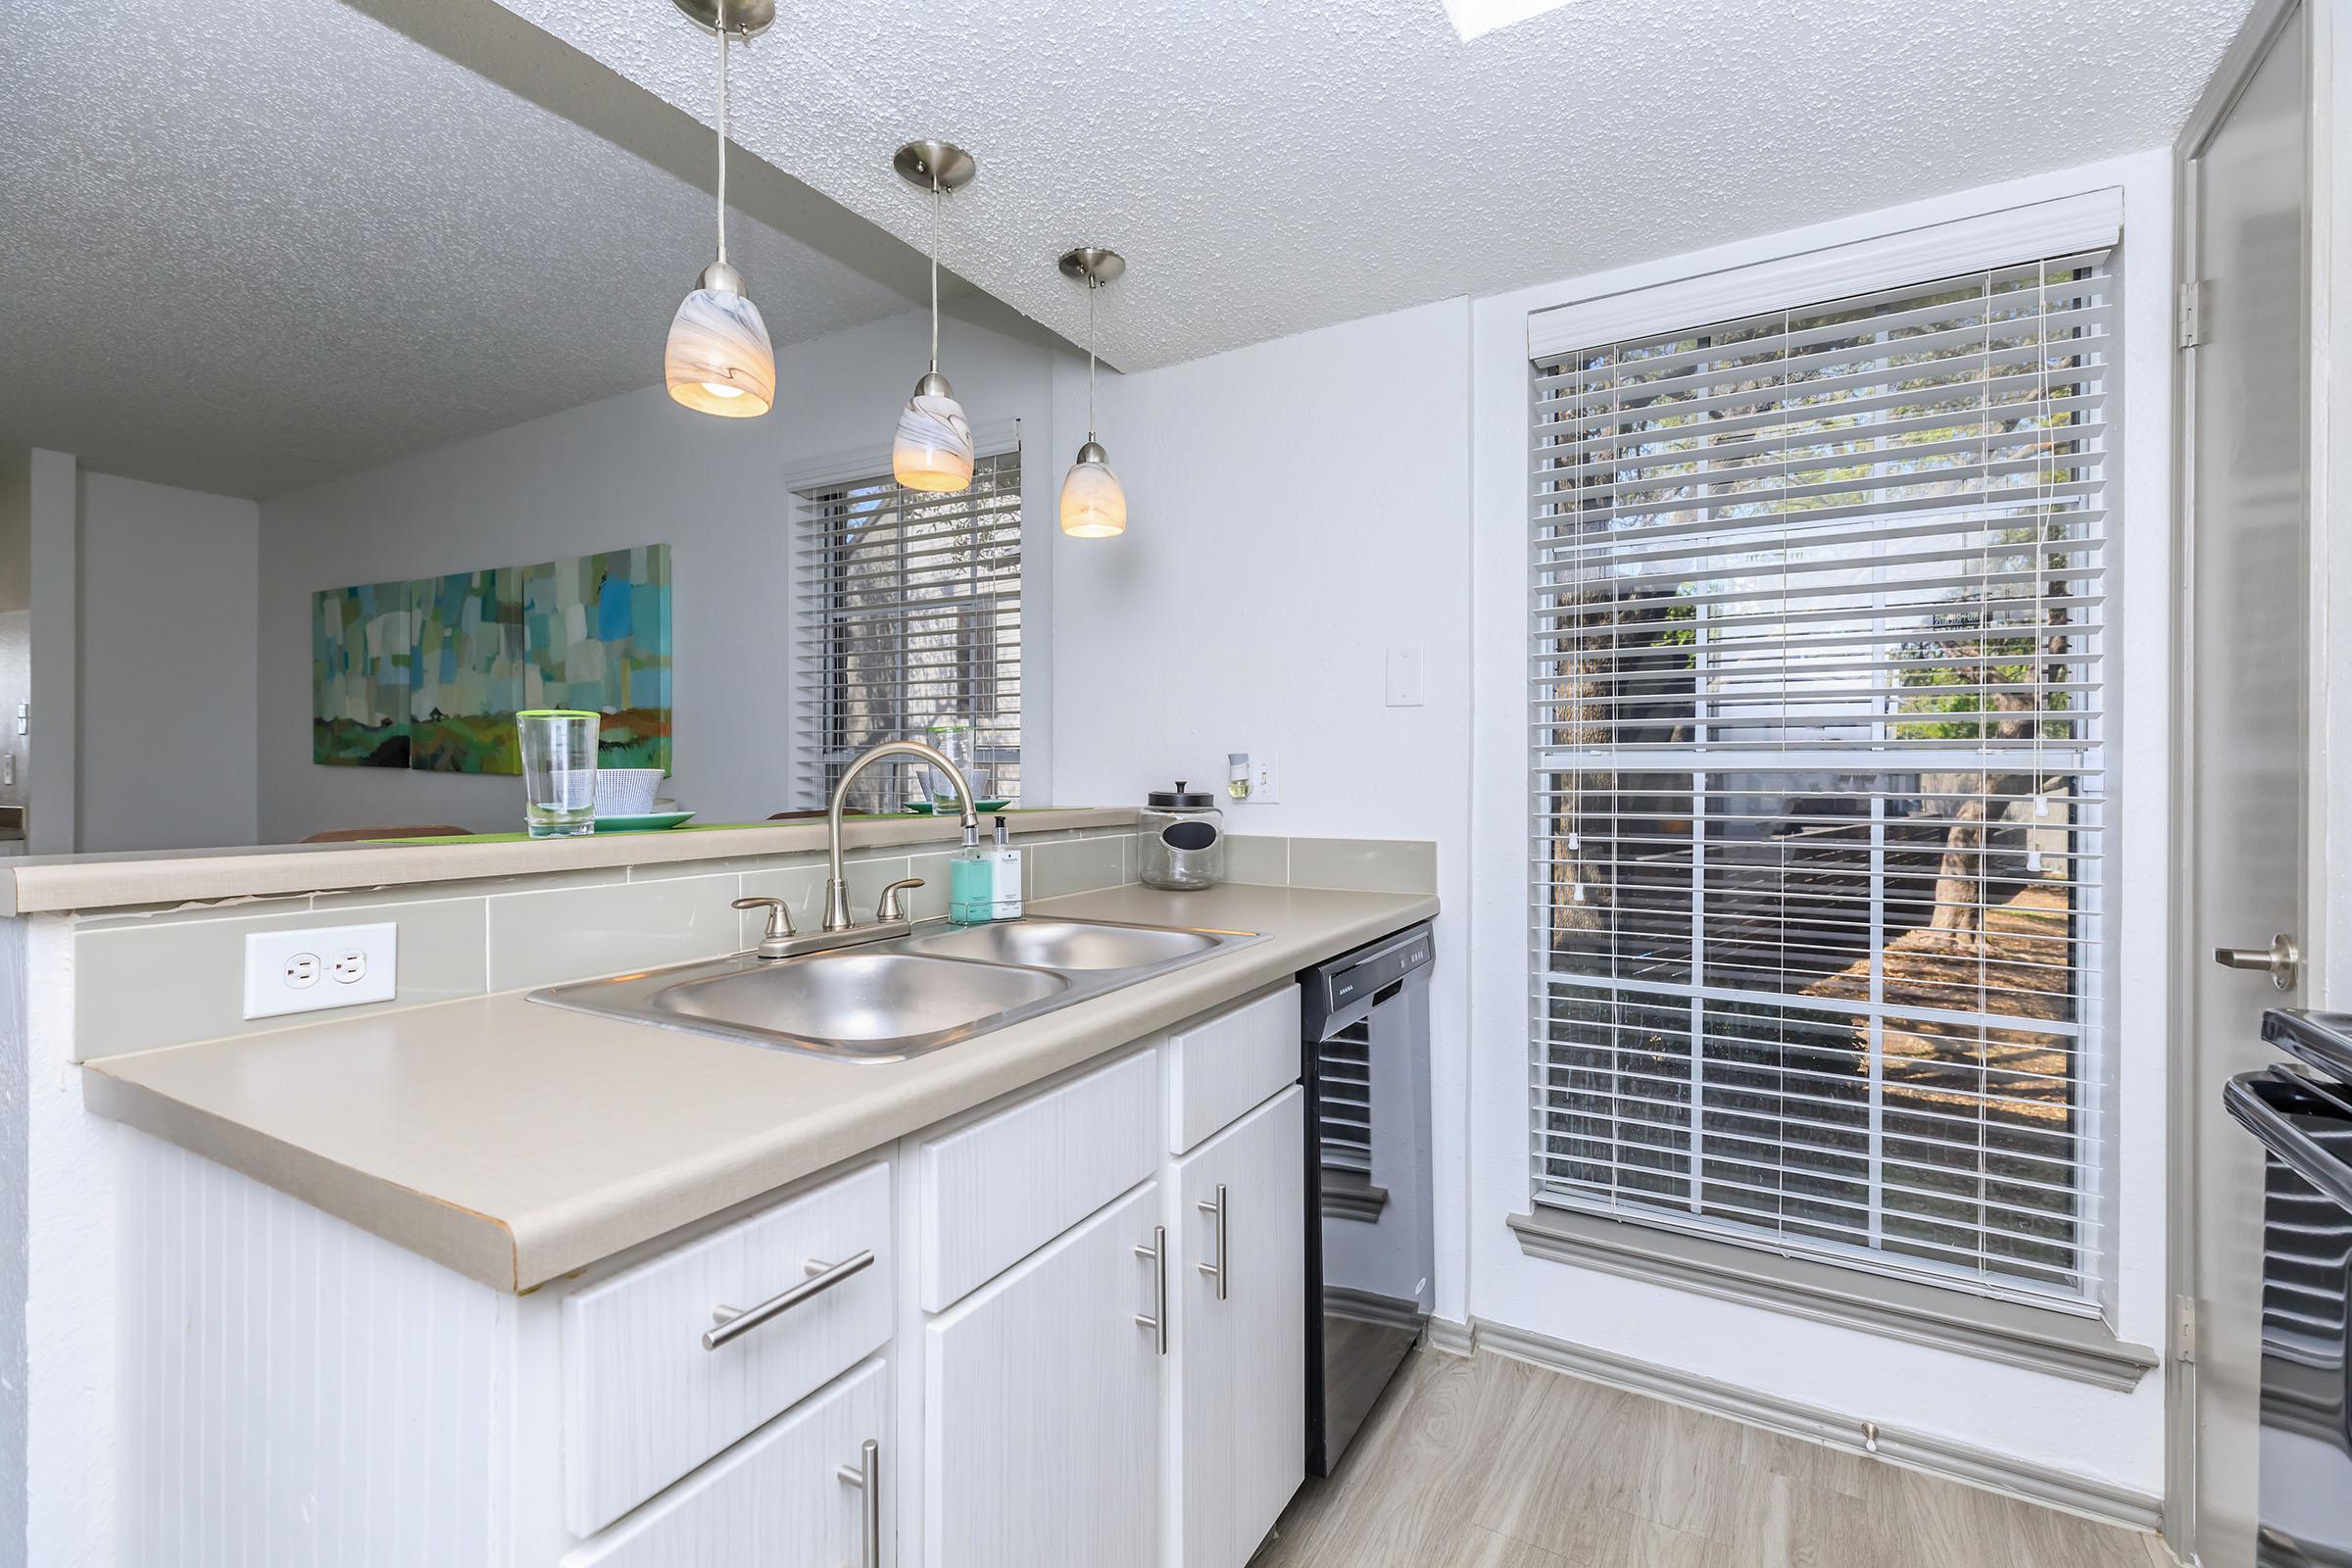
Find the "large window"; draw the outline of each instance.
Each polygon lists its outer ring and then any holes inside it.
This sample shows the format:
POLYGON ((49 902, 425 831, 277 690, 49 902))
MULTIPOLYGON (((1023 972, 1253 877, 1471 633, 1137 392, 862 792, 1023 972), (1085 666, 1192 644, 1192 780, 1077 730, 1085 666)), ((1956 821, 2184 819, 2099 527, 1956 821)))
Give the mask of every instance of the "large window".
POLYGON ((2100 1238, 2099 1004, 2102 906, 2102 722, 2108 268, 2094 254, 2053 258, 1545 357, 1533 363, 1532 665, 1535 1186, 1538 1201, 1594 1208, 1794 1253, 2080 1309, 2094 1293, 2100 1238))
MULTIPOLYGON (((826 803, 844 768, 861 752, 887 739, 925 739, 935 725, 969 724, 982 775, 973 782, 983 798, 1018 796, 1020 783, 1022 507, 1019 451, 980 458, 969 489, 945 495, 901 489, 888 474, 801 492, 796 631, 801 678, 800 797, 805 806, 826 803)), ((850 805, 866 810, 897 811, 921 776, 913 769, 876 767, 858 776, 850 805)))

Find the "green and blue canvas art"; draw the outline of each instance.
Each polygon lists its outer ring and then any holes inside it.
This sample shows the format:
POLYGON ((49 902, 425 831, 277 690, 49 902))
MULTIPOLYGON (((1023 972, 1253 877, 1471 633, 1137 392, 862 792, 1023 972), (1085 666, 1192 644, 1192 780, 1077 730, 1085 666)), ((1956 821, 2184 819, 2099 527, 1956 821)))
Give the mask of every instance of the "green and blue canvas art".
POLYGON ((413 624, 416 583, 394 582, 322 591, 314 595, 314 761, 332 765, 406 768, 411 762, 411 688, 415 670, 413 624))
POLYGON ((524 641, 528 654, 522 682, 525 707, 581 710, 604 714, 598 755, 601 766, 668 768, 670 760, 670 595, 667 546, 654 546, 579 557, 523 569, 521 590, 524 641))
POLYGON ((314 761, 324 764, 500 774, 519 772, 514 714, 525 707, 580 708, 604 714, 599 758, 607 766, 670 766, 670 549, 657 544, 520 567, 499 567, 418 580, 322 591, 314 596, 314 761))

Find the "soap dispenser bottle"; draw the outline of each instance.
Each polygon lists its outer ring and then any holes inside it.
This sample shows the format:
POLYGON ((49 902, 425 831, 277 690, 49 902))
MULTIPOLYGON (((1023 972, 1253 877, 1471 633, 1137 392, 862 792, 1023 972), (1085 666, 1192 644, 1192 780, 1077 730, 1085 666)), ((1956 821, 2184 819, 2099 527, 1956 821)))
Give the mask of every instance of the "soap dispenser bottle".
POLYGON ((996 919, 1020 919, 1024 915, 1022 852, 1010 847, 1006 818, 1000 814, 994 818, 993 851, 990 857, 993 878, 996 919))
POLYGON ((996 895, 994 861, 979 846, 977 822, 964 826, 962 846, 952 856, 949 867, 949 920, 956 925, 977 925, 995 918, 996 895))

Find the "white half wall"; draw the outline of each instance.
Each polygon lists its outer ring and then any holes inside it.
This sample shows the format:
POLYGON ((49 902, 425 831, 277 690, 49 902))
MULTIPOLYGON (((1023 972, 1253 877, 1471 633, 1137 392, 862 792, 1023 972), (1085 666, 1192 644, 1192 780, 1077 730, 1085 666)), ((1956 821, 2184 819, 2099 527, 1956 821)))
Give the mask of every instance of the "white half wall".
MULTIPOLYGON (((659 386, 564 412, 263 504, 260 660, 260 836, 281 842, 326 828, 445 823, 481 832, 520 827, 520 785, 514 777, 321 766, 312 762, 311 597, 316 590, 504 565, 658 542, 673 547, 674 773, 664 793, 712 821, 756 820, 789 807, 792 624, 789 487, 794 477, 865 460, 884 473, 897 414, 926 364, 928 318, 912 312, 780 351, 776 407, 760 419, 725 420, 681 409, 659 386)), ((1052 354, 951 319, 943 323, 942 364, 972 419, 985 430, 1018 418, 1028 453, 1024 475, 1031 531, 1053 528, 1052 354)), ((1043 632, 1033 626, 1024 717, 1028 747, 1049 751, 1043 632)), ((1033 773, 1032 804, 1042 804, 1047 784, 1033 773)))
MULTIPOLYGON (((75 761, 77 849, 87 852, 157 850, 250 844, 255 836, 255 689, 259 508, 255 502, 84 471, 78 475, 78 754, 75 761)), ((36 739, 35 754, 61 739, 50 729, 36 739)), ((47 605, 34 607, 35 632, 47 605)))
MULTIPOLYGON (((1454 300, 1335 326, 1150 372, 1101 378, 1098 431, 1130 496, 1129 531, 1109 541, 1054 537, 1054 723, 1057 790, 1062 800, 1128 805, 1181 777, 1221 792, 1229 751, 1273 752, 1281 761, 1280 804, 1229 806, 1230 833, 1436 840, 1440 895, 1448 912, 1467 906, 1469 741, 1468 301, 1454 300), (1387 707, 1387 649, 1418 648, 1426 691, 1419 707, 1387 707)), ((1461 1315, 1461 1138, 1465 1055, 1462 923, 1442 918, 1432 1004, 1440 1313, 1461 1315)), ((1055 484, 1086 428, 1083 365, 1057 376, 1055 484)))
POLYGON ((2164 1385, 2157 1371, 2125 1394, 1523 1254, 1503 1219, 1530 1206, 1528 927, 1528 313, 1563 303, 2091 189, 2123 187, 2117 517, 2110 562, 2116 629, 2111 639, 2116 944, 2106 959, 2115 1009, 2103 1036, 2119 1107, 2103 1184, 2117 1193, 2113 1330, 2128 1343, 2165 1347, 2166 1067, 2172 686, 2171 432, 2173 205, 2170 152, 2159 151, 1477 302, 1475 325, 1476 766, 1471 905, 1448 910, 1456 930, 1466 914, 1476 969, 1471 979, 1470 1308, 1484 1319, 1851 1416, 1980 1446, 2030 1464, 2156 1497, 2163 1492, 2164 1385))

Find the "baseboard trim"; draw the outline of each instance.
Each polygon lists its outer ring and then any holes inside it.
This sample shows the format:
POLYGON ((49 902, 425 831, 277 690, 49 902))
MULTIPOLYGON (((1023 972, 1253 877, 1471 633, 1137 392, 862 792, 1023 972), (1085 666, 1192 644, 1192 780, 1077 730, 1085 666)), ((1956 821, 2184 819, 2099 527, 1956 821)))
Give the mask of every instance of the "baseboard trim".
POLYGON ((1404 1300, 1353 1288, 1326 1285, 1323 1295, 1325 1316, 1334 1315, 1385 1328, 1401 1330, 1417 1335, 1426 1316, 1416 1301, 1404 1300))
MULTIPOLYGON (((1923 1471, 2131 1528, 2153 1531, 2161 1528, 2161 1500, 2156 1496, 2099 1479, 2053 1472, 1987 1449, 1934 1435, 1879 1428, 1875 1451, 1861 1442, 1861 1418, 1757 1392, 1695 1374, 1473 1317, 1467 1335, 1474 1348, 1788 1434, 1903 1464, 1923 1471)), ((1435 1346, 1440 1320, 1432 1318, 1429 1332, 1435 1346)))
POLYGON ((1474 1332, 1470 1324, 1432 1315, 1426 1322, 1423 1343, 1429 1348, 1446 1354, 1466 1357, 1474 1353, 1474 1332))

